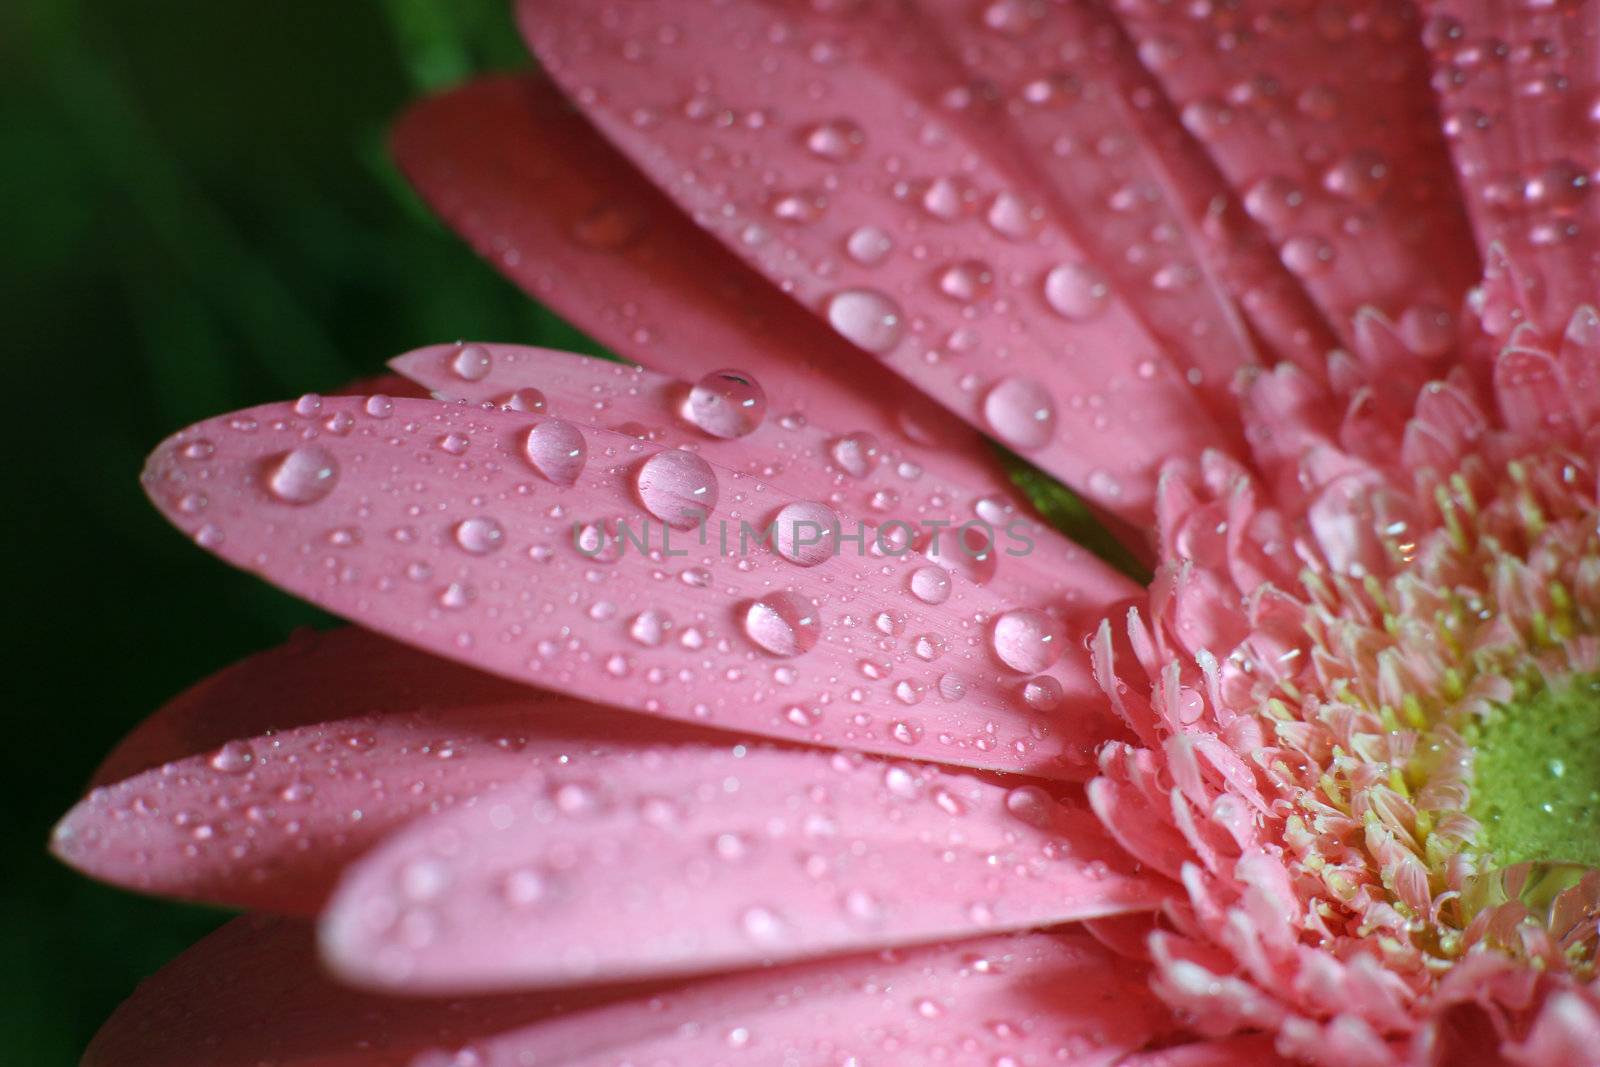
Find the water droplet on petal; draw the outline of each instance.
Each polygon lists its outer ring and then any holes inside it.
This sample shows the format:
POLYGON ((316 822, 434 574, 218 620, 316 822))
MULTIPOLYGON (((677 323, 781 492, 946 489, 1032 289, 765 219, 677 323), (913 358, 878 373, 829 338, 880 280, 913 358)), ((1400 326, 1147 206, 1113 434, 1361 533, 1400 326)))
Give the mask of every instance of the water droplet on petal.
POLYGON ((767 402, 764 391, 755 378, 743 370, 724 369, 711 372, 700 379, 689 391, 680 413, 688 422, 714 437, 730 439, 746 436, 760 426, 766 414, 767 402))
POLYGON ((1035 711, 1046 712, 1054 710, 1060 705, 1064 695, 1063 687, 1057 679, 1048 675, 1040 675, 1025 681, 1022 691, 1023 702, 1035 711))
POLYGON ((653 516, 675 528, 690 528, 701 522, 717 503, 719 491, 715 473, 707 462, 695 454, 677 449, 668 449, 657 453, 642 461, 635 469, 633 476, 634 487, 641 503, 653 516))
POLYGON ((569 486, 575 483, 584 469, 587 453, 587 443, 581 431, 571 424, 559 419, 545 419, 529 429, 524 444, 524 455, 536 471, 555 484, 569 486))
POLYGON ((781 591, 764 596, 748 604, 744 612, 743 627, 746 634, 755 644, 773 655, 788 657, 802 654, 815 646, 820 636, 821 626, 817 610, 808 600, 792 592, 781 591))
POLYGON ((846 251, 852 260, 864 266, 874 266, 883 261, 893 249, 893 240, 886 232, 876 226, 863 226, 852 231, 846 239, 845 245, 846 251))
POLYGON ((865 142, 865 133, 858 124, 848 119, 835 119, 811 127, 805 134, 805 145, 810 152, 818 157, 834 161, 844 161, 856 158, 860 153, 865 142))
POLYGON ((540 390, 526 386, 500 398, 497 402, 504 409, 517 412, 540 414, 547 409, 547 398, 540 390))
POLYGON ((450 368, 455 375, 464 380, 473 382, 480 381, 488 375, 492 367, 492 356, 484 346, 476 344, 464 344, 455 351, 450 360, 450 368))
POLYGON ((464 520, 455 526, 454 535, 457 544, 465 551, 474 555, 486 555, 502 546, 504 539, 504 531, 498 522, 491 518, 483 517, 475 517, 464 520))
POLYGON ((671 620, 665 613, 654 609, 647 609, 635 615, 629 623, 629 634, 636 642, 647 647, 657 647, 662 643, 671 627, 671 620))
POLYGON ((235 740, 225 744, 213 754, 209 762, 214 769, 225 774, 240 774, 250 769, 255 760, 254 753, 249 744, 243 741, 235 740))
POLYGON ((893 349, 902 336, 904 325, 901 309, 895 301, 877 290, 869 289, 847 289, 834 294, 827 303, 826 314, 828 321, 838 333, 868 352, 883 354, 893 349))
POLYGON ((931 565, 918 568, 912 573, 909 580, 910 590, 919 600, 929 604, 940 604, 947 600, 951 591, 951 579, 949 573, 941 567, 931 565))
POLYGON ((267 486, 272 495, 285 502, 300 505, 312 504, 327 497, 338 480, 339 464, 332 454, 320 446, 306 445, 294 449, 277 457, 269 463, 266 473, 267 486))
POLYGON ((829 453, 835 464, 844 472, 855 478, 862 478, 870 474, 880 455, 880 447, 876 436, 866 432, 858 432, 832 439, 829 443, 829 453))
POLYGON ((993 385, 983 400, 983 417, 990 430, 1004 443, 1019 450, 1036 450, 1048 444, 1054 436, 1056 425, 1055 404, 1048 391, 1033 380, 1021 378, 1005 378, 993 385))
POLYGON ((785 559, 800 566, 808 567, 817 565, 830 558, 835 549, 835 532, 839 527, 839 519, 833 509, 822 503, 810 501, 797 501, 784 506, 774 515, 772 542, 774 550, 785 559))
POLYGON ((1059 621, 1041 611, 1030 609, 1017 609, 1003 613, 996 619, 991 636, 992 649, 1003 664, 1018 672, 1034 674, 1044 671, 1056 662, 1065 650, 1065 629, 1059 621))
POLYGON ((1110 289, 1108 282, 1098 271, 1084 264, 1068 263, 1057 266, 1046 275, 1044 283, 1044 295, 1049 306, 1063 318, 1073 321, 1086 321, 1100 314, 1109 304, 1110 289))

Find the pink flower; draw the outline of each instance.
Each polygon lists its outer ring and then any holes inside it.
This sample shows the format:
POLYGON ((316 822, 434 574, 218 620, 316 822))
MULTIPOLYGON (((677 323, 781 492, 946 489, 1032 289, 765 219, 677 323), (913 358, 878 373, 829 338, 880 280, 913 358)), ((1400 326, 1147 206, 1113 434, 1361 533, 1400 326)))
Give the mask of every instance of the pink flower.
POLYGON ((202 547, 356 623, 238 663, 174 701, 126 740, 57 831, 56 852, 91 875, 154 893, 253 909, 142 986, 91 1047, 88 1064, 1130 1064, 1600 1064, 1597 690, 1600 686, 1600 315, 1600 4, 1592 0, 1354 0, 1346 5, 926 0, 918 5, 548 1, 521 5, 523 28, 551 77, 485 80, 417 107, 395 136, 399 160, 436 210, 528 291, 646 370, 506 344, 445 344, 400 356, 392 396, 309 397, 213 419, 164 442, 145 474, 151 499, 202 547), (1026 455, 1090 500, 1156 567, 1148 591, 1039 526, 962 420, 1026 455))

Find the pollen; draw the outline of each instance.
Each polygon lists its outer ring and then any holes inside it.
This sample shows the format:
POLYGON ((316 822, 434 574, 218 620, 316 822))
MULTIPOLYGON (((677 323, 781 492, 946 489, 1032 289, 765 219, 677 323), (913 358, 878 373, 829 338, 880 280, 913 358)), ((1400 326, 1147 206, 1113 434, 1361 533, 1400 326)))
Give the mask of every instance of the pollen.
POLYGON ((1495 707, 1464 734, 1474 751, 1471 813, 1483 827, 1487 849, 1498 867, 1527 862, 1564 863, 1600 868, 1600 673, 1572 677, 1550 685, 1518 686, 1529 691, 1495 707))

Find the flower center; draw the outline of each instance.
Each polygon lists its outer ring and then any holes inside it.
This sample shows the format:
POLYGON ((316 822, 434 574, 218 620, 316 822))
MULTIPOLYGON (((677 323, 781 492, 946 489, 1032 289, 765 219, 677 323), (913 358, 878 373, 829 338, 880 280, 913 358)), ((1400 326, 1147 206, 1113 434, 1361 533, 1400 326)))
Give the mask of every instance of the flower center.
POLYGON ((1474 749, 1471 814, 1482 824, 1486 847, 1497 867, 1532 861, 1600 867, 1600 674, 1578 675, 1550 685, 1535 682, 1508 702, 1497 706, 1464 734, 1474 749))

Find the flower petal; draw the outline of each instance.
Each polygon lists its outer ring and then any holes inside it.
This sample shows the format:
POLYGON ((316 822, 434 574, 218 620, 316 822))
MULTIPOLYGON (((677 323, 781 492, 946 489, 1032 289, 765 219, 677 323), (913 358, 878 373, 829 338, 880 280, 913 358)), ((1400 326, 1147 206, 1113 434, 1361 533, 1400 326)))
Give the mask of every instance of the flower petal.
POLYGON ((1234 303, 1235 296, 1274 357, 1290 358, 1317 372, 1333 340, 1319 314, 1258 227, 1251 222, 1199 143, 1190 137, 1106 5, 1094 4, 997 4, 976 10, 968 0, 918 0, 919 13, 934 24, 973 81, 973 90, 956 89, 963 109, 1004 127, 1020 147, 1018 162, 1047 188, 1092 262, 1103 269, 1206 398, 1222 425, 1236 423, 1236 402, 1229 390, 1237 370, 1257 357, 1234 303))
POLYGON ((1489 259, 1495 245, 1517 269, 1527 306, 1522 310, 1548 338, 1558 338, 1578 305, 1595 302, 1600 264, 1600 150, 1594 102, 1600 98, 1600 4, 1590 0, 1561 4, 1508 4, 1492 0, 1428 0, 1423 5, 1430 15, 1425 38, 1432 55, 1445 125, 1480 247, 1489 259))
POLYGON ((197 945, 142 985, 101 1030, 84 1058, 84 1067, 189 1067, 200 1055, 210 1067, 253 1067, 267 1060, 281 1067, 433 1067, 468 1061, 485 1066, 607 1067, 621 1062, 718 1065, 880 1061, 888 1053, 898 1065, 945 1063, 954 1049, 987 1062, 1107 1064, 1146 1044, 1169 1024, 1165 1011, 1145 990, 1143 969, 1102 951, 1081 934, 996 937, 954 945, 840 959, 667 986, 592 989, 454 1000, 382 997, 335 984, 318 972, 310 930, 294 921, 253 917, 237 920, 197 945))
MULTIPOLYGON (((146 468, 146 489, 170 520, 216 554, 340 615, 416 646, 510 678, 665 717, 788 739, 1053 776, 1082 777, 1089 771, 1091 748, 1110 730, 1101 699, 1090 688, 1070 617, 1054 622, 916 554, 896 555, 895 530, 844 528, 834 551, 805 568, 760 542, 760 531, 794 500, 747 475, 713 467, 693 454, 540 416, 419 400, 328 398, 315 409, 276 404, 205 422, 166 441, 146 468), (1054 674, 1045 706, 1025 692, 1026 674, 1054 674), (672 528, 710 513, 701 531, 672 528)), ((1027 545, 1001 543, 1001 552, 1026 552, 1027 545)))
POLYGON ((1017 148, 995 124, 948 107, 941 98, 962 72, 943 63, 944 45, 922 20, 881 19, 866 5, 835 14, 745 0, 723 5, 631 4, 612 21, 595 20, 590 4, 569 0, 521 4, 521 19, 534 51, 607 136, 703 226, 858 346, 861 361, 878 357, 955 412, 1061 477, 1095 502, 1125 517, 1146 518, 1160 461, 1232 440, 1209 417, 1174 361, 1068 228, 1044 191, 1013 164, 1017 148), (709 64, 718 71, 714 86, 696 80, 709 64))
MULTIPOLYGON (((891 371, 860 354, 821 321, 772 287, 686 217, 583 121, 553 86, 539 76, 481 80, 414 106, 394 130, 393 147, 398 163, 442 217, 513 281, 631 361, 690 380, 732 366, 754 374, 785 413, 876 436, 888 448, 914 443, 928 465, 975 484, 994 478, 994 464, 980 437, 958 419, 903 385, 891 371)), ((459 395, 465 381, 453 374, 449 395, 459 395)))
POLYGON ((387 713, 507 705, 521 702, 531 707, 550 703, 549 695, 426 653, 355 626, 324 632, 303 630, 280 647, 250 656, 191 687, 141 723, 114 748, 94 774, 91 787, 109 785, 172 761, 216 750, 228 742, 335 720, 387 713))
MULTIPOLYGON (((350 869, 328 907, 321 932, 325 956, 341 975, 358 984, 423 992, 499 989, 698 972, 1154 909, 1174 887, 1162 880, 1126 874, 1127 861, 1080 800, 1059 800, 1035 785, 1013 789, 967 772, 839 754, 741 744, 725 747, 661 746, 549 760, 521 781, 395 834, 350 869)), ((530 751, 556 757, 566 750, 531 739, 530 751)))
POLYGON ((391 365, 441 398, 528 408, 673 447, 687 447, 719 465, 745 472, 794 497, 824 502, 847 518, 880 521, 911 514, 921 522, 946 521, 944 536, 928 546, 942 566, 961 569, 1004 599, 1066 599, 1085 621, 1107 614, 1114 603, 1139 594, 1138 585, 1034 519, 1032 508, 1008 489, 995 465, 977 466, 969 454, 918 445, 908 448, 898 435, 882 437, 831 422, 834 412, 824 409, 810 417, 783 409, 773 412, 743 436, 723 440, 699 429, 683 412, 690 400, 692 384, 647 370, 551 350, 512 345, 470 344, 488 363, 474 363, 470 380, 457 373, 461 345, 435 345, 393 359, 391 365), (981 554, 981 547, 1003 536, 1029 536, 1035 544, 1027 555, 981 554), (962 524, 970 524, 971 550, 956 547, 962 524))
MULTIPOLYGON (((258 734, 237 733, 240 718, 218 699, 244 677, 261 678, 268 667, 289 667, 298 686, 325 690, 313 703, 325 709, 335 695, 355 706, 372 701, 359 682, 386 662, 408 669, 407 656, 382 656, 322 681, 304 671, 317 659, 268 654, 224 675, 164 712, 150 733, 171 743, 205 711, 235 725, 217 746, 95 789, 57 825, 51 844, 56 856, 84 873, 137 891, 227 906, 314 915, 349 862, 399 828, 424 815, 479 801, 482 793, 551 766, 609 766, 630 774, 644 746, 727 744, 726 734, 607 709, 480 675, 501 692, 484 697, 449 693, 441 683, 477 673, 452 665, 409 693, 395 680, 379 679, 376 692, 393 696, 389 712, 285 727, 258 734)), ((405 649, 415 663, 434 664, 433 658, 405 649)), ((277 706, 297 718, 292 699, 277 706)), ((286 686, 267 684, 268 691, 283 697, 286 686)), ((267 711, 259 696, 248 701, 267 711)))
POLYGON ((1179 18, 1164 4, 1137 1, 1117 4, 1118 16, 1138 45, 1140 56, 1181 112, 1185 125, 1202 143, 1333 325, 1349 343, 1354 315, 1364 306, 1374 306, 1398 323, 1416 349, 1430 355, 1443 351, 1455 338, 1448 321, 1479 271, 1470 231, 1459 205, 1434 104, 1415 9, 1392 0, 1358 0, 1335 7, 1305 5, 1292 9, 1264 0, 1198 7, 1179 18))

